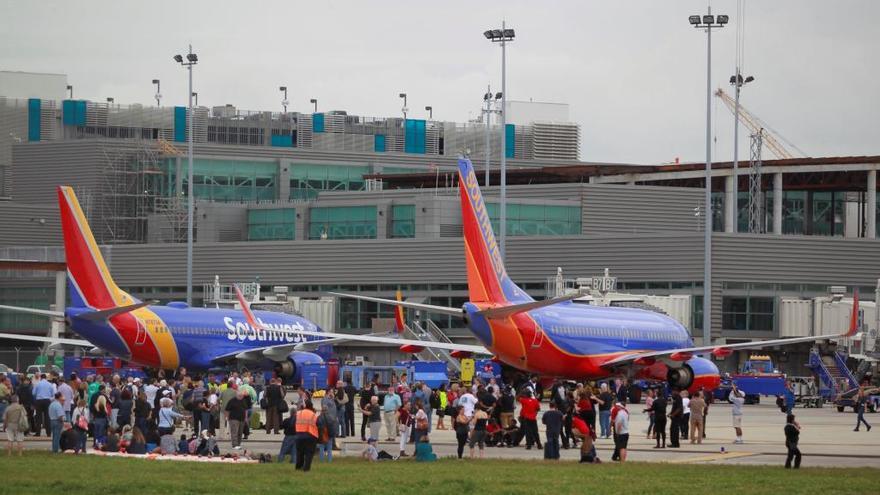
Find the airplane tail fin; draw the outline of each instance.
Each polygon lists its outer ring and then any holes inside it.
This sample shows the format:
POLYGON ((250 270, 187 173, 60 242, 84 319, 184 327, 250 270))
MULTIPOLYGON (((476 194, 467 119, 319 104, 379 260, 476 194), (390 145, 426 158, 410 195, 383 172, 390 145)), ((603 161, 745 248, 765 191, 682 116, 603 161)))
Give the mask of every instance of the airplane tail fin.
POLYGON ((79 306, 86 306, 99 310, 103 310, 130 305, 139 301, 120 289, 113 280, 90 228, 82 209, 72 188, 67 186, 58 186, 58 195, 70 291, 73 304, 79 306))
POLYGON ((851 337, 855 336, 859 328, 859 293, 858 288, 855 288, 853 294, 853 307, 851 317, 850 326, 848 332, 843 336, 847 337, 851 337))
MULTIPOLYGON (((405 324, 404 307, 397 305, 399 306, 395 306, 395 329, 398 334, 402 334, 405 328, 405 324)), ((403 301, 402 296, 402 292, 399 290, 397 290, 396 295, 396 299, 399 303, 403 301)))
POLYGON ((471 302, 520 303, 529 302, 534 300, 511 281, 506 272, 501 252, 496 240, 488 210, 481 193, 470 159, 460 158, 458 163, 460 193, 469 296, 471 302))

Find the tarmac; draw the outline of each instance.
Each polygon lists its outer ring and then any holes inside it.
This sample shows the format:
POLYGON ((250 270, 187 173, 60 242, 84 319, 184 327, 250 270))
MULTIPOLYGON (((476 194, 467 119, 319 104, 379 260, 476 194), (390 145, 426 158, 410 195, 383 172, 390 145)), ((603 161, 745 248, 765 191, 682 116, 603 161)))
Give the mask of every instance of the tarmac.
MULTIPOLYGON (((776 406, 768 403, 745 406, 743 418, 744 444, 734 444, 735 433, 732 427, 731 406, 726 403, 715 403, 710 408, 707 420, 707 435, 702 444, 691 444, 689 440, 682 440, 678 449, 654 449, 655 440, 646 438, 647 416, 641 413, 643 405, 628 405, 631 415, 628 461, 700 464, 784 465, 786 453, 783 429, 785 417, 776 406)), ((858 432, 853 432, 857 416, 850 410, 840 413, 834 407, 820 408, 796 408, 794 412, 801 426, 800 449, 803 454, 803 466, 880 468, 880 428, 868 432, 864 427, 858 432)), ((277 454, 282 440, 282 435, 267 434, 262 430, 253 433, 243 444, 243 448, 251 452, 277 454)), ((487 458, 522 459, 543 459, 543 452, 535 448, 527 450, 522 445, 514 448, 486 447, 483 455, 487 458)), ((432 430, 430 436, 434 451, 441 457, 456 456, 456 442, 453 430, 432 430)), ((365 446, 359 437, 361 414, 356 414, 356 436, 336 440, 342 450, 334 451, 334 456, 358 456, 365 446)), ((604 461, 609 461, 614 447, 612 439, 600 439, 596 442, 599 457, 604 461)), ((385 441, 386 432, 383 424, 378 448, 396 456, 399 452, 398 443, 385 441)), ((50 449, 51 443, 44 437, 27 437, 26 449, 50 449)), ((580 455, 577 449, 564 450, 560 451, 562 460, 578 460, 580 455)), ((880 414, 866 414, 867 422, 880 426, 880 414)), ((221 452, 228 452, 231 446, 228 440, 220 438, 221 452)), ((407 446, 407 453, 412 454, 413 448, 411 444, 407 446)), ((543 443, 545 432, 540 428, 543 443)), ((470 455, 466 446, 465 457, 470 455)), ((548 406, 543 401, 542 410, 548 406)), ((449 417, 444 420, 449 427, 449 417)), ((433 417, 434 427, 438 418, 433 417)))

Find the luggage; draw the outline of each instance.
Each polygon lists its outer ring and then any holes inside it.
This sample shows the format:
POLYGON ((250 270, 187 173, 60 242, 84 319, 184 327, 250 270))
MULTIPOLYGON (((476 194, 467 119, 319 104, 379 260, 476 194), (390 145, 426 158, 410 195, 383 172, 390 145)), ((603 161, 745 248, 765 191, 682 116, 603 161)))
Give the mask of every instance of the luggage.
POLYGON ((262 425, 261 415, 260 411, 252 410, 250 414, 249 425, 251 429, 260 429, 262 425))

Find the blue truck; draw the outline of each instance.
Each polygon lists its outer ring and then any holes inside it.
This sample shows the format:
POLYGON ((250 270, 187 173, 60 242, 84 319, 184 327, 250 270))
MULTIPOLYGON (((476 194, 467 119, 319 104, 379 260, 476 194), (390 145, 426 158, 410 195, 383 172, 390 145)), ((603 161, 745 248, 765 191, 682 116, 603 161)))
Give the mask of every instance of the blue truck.
POLYGON ((786 391, 786 376, 775 369, 773 362, 768 355, 752 355, 744 364, 740 372, 723 377, 720 386, 714 391, 714 395, 717 400, 727 400, 734 383, 740 391, 745 393, 746 404, 756 404, 760 402, 762 396, 770 396, 775 397, 782 396, 786 391))

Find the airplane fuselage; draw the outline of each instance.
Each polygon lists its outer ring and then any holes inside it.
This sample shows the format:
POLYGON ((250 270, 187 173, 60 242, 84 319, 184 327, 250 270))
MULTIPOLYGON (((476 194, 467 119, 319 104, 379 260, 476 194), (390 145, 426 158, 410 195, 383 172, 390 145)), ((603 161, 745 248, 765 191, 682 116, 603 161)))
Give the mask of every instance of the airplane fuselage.
POLYGON ((80 317, 92 312, 89 308, 67 308, 65 313, 73 331, 95 345, 119 357, 147 367, 171 369, 181 366, 198 370, 218 366, 224 357, 267 346, 304 343, 321 338, 301 335, 297 331, 322 331, 314 323, 300 316, 268 311, 256 311, 257 318, 266 329, 256 329, 247 323, 241 311, 228 309, 192 308, 178 302, 167 306, 152 306, 112 317, 108 320, 92 321, 80 317))

